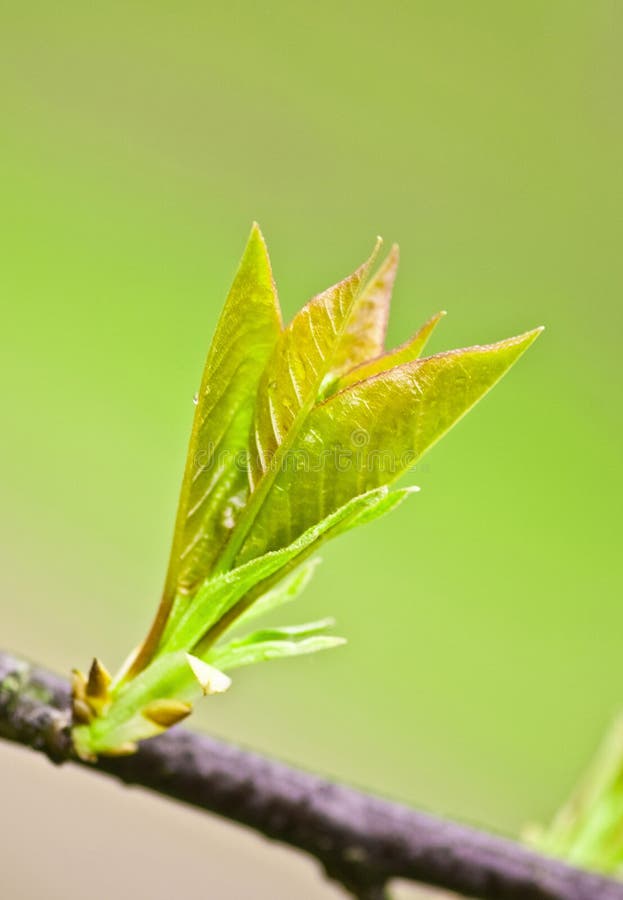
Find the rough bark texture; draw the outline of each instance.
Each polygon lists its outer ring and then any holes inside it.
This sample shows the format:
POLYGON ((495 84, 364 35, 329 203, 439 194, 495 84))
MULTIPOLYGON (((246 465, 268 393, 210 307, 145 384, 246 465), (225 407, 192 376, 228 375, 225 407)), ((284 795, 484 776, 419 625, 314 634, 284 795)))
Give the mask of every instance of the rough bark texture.
MULTIPOLYGON (((367 794, 214 739, 178 728, 144 743, 135 756, 79 764, 227 818, 316 857, 328 875, 360 898, 382 898, 391 878, 408 879, 483 900, 623 900, 623 884, 541 856, 516 843, 367 794)), ((30 746, 59 763, 72 758, 67 709, 69 695, 68 682, 17 657, 0 653, 0 737, 30 746)))

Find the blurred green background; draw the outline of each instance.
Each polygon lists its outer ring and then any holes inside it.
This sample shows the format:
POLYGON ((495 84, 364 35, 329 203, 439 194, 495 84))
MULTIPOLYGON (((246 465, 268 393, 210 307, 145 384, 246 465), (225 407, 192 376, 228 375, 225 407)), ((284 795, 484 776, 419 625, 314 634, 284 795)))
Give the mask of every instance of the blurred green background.
MULTIPOLYGON (((1 329, 3 408, 0 643, 64 671, 97 654, 114 667, 145 630, 155 607, 164 572, 193 405, 208 342, 253 218, 260 222, 268 241, 284 311, 289 315, 312 294, 349 272, 366 256, 377 233, 401 244, 402 260, 389 336, 398 343, 440 307, 450 311, 434 337, 433 350, 499 339, 543 323, 548 331, 498 388, 432 452, 415 473, 422 491, 386 520, 350 534, 325 550, 323 567, 290 619, 333 613, 350 644, 338 652, 240 671, 231 694, 205 703, 194 725, 293 762, 418 805, 512 833, 528 820, 547 818, 567 792, 614 712, 623 706, 621 581, 618 532, 621 503, 620 346, 622 155, 621 87, 623 6, 616 0, 525 0, 518 2, 313 3, 27 3, 6 3, 0 16, 1 329)), ((100 859, 107 860, 93 897, 170 897, 180 871, 186 897, 271 898, 338 896, 309 865, 238 830, 78 773, 57 771, 20 751, 0 746, 0 793, 14 823, 3 838, 0 886, 11 900, 85 898, 83 881, 100 859), (34 841, 43 867, 31 865, 34 841)))

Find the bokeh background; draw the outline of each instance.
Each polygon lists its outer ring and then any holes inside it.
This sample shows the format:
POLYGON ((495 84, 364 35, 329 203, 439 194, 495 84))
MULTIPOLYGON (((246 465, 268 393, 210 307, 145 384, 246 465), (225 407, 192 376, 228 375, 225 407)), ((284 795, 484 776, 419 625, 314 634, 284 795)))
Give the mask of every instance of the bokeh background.
MULTIPOLYGON (((316 580, 289 618, 334 614, 350 644, 334 653, 242 670, 230 695, 204 703, 194 725, 296 763, 402 800, 512 834, 526 821, 547 819, 569 789, 623 698, 621 583, 618 534, 621 505, 620 355, 623 7, 618 0, 549 0, 389 3, 185 2, 26 3, 4 4, 0 18, 0 271, 2 371, 0 643, 65 672, 96 654, 115 666, 146 628, 159 596, 202 359, 253 218, 260 222, 269 243, 282 303, 288 316, 312 294, 346 274, 366 256, 377 232, 403 249, 389 336, 400 342, 438 308, 450 311, 434 338, 433 350, 495 340, 545 323, 547 332, 498 388, 427 457, 414 475, 423 490, 390 517, 327 546, 316 580)), ((198 897, 337 898, 310 863, 235 828, 80 772, 55 770, 40 758, 0 746, 0 895, 11 900, 198 897)))

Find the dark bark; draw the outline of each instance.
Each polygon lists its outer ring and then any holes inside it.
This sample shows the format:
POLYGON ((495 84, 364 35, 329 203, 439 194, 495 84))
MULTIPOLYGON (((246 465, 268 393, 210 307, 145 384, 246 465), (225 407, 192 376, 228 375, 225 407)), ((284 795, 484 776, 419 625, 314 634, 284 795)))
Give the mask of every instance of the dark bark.
MULTIPOLYGON (((623 900, 623 884, 540 855, 514 842, 373 796, 217 740, 176 728, 143 744, 135 755, 121 758, 102 758, 96 764, 79 763, 129 784, 138 785, 249 827, 264 835, 315 856, 329 876, 359 898, 382 898, 391 878, 407 879, 483 900, 623 900)), ((67 709, 69 694, 67 681, 20 659, 0 652, 0 737, 33 747, 58 762, 72 758, 67 709)))

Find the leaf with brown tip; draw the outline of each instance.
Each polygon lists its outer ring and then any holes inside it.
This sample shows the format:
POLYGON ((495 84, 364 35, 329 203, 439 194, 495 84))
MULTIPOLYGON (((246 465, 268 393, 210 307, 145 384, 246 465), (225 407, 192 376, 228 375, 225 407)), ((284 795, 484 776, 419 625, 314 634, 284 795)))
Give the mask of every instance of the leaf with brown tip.
POLYGON ((236 555, 258 512, 289 448, 298 435, 317 399, 324 380, 331 371, 350 322, 361 287, 365 282, 379 246, 378 241, 371 257, 352 274, 313 298, 303 307, 281 334, 260 380, 250 438, 249 480, 250 495, 218 564, 218 571, 226 571, 234 562, 236 555))
POLYGON ((537 330, 494 344, 452 351, 409 362, 357 383, 326 400, 309 414, 304 429, 291 449, 292 464, 281 468, 266 502, 239 556, 238 564, 281 545, 284 538, 291 540, 327 514, 364 492, 392 482, 408 469, 479 400, 483 397, 535 340, 542 329, 537 330))
POLYGON ((394 244, 385 260, 363 288, 356 300, 346 329, 335 355, 331 368, 331 375, 337 378, 357 366, 383 353, 391 299, 399 261, 399 246, 394 244))
POLYGON ((393 350, 371 359, 345 373, 335 384, 332 393, 336 393, 355 383, 374 376, 395 367, 416 359, 421 356, 423 350, 439 321, 446 315, 445 311, 441 311, 432 317, 417 331, 413 337, 393 350))

